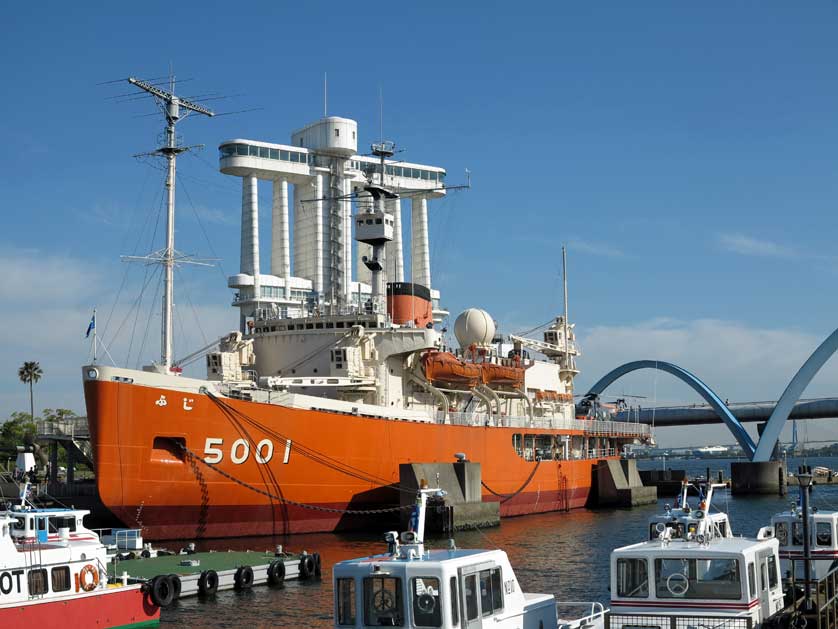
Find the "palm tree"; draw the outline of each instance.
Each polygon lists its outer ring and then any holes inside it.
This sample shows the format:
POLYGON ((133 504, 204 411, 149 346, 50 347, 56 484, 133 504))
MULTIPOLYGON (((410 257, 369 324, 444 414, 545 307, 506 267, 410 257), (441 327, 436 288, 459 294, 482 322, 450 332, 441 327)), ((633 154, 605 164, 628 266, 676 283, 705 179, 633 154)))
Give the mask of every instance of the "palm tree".
POLYGON ((41 379, 43 372, 38 362, 36 361, 25 361, 18 371, 18 375, 21 382, 29 384, 30 398, 30 411, 32 420, 34 421, 34 407, 33 384, 37 382, 41 379))

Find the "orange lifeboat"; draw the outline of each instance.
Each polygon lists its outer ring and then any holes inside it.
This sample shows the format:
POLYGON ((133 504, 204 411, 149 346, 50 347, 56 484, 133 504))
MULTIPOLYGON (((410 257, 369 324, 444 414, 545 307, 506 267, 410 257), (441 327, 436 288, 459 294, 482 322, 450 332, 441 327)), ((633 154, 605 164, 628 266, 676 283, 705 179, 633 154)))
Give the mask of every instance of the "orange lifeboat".
POLYGON ((484 384, 497 386, 502 385, 517 388, 523 388, 524 384, 524 375, 525 369, 517 366, 509 366, 501 364, 489 363, 484 363, 480 365, 482 369, 482 379, 484 384))
POLYGON ((462 362, 455 356, 448 352, 431 351, 424 354, 422 360, 426 378, 432 382, 464 384, 471 388, 481 382, 481 366, 471 363, 462 362))

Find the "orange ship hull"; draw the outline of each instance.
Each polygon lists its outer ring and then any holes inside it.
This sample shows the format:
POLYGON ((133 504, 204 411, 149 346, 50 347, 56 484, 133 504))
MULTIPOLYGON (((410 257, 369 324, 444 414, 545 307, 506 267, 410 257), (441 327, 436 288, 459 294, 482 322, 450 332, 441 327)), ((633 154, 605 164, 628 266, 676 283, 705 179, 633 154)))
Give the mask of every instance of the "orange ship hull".
MULTIPOLYGON (((518 456, 513 445, 513 434, 578 435, 580 431, 467 426, 369 418, 333 412, 299 409, 225 398, 220 402, 202 394, 180 395, 176 390, 105 381, 86 381, 84 385, 99 494, 104 504, 128 526, 142 527, 147 539, 189 539, 303 533, 363 527, 374 521, 380 526, 382 515, 350 515, 329 510, 368 510, 399 505, 399 464, 411 462, 452 462, 454 453, 465 452, 470 460, 481 462, 483 482, 498 494, 515 496, 501 501, 501 515, 506 516, 584 507, 588 498, 595 459, 532 462, 518 456), (219 460, 209 466, 185 454, 180 445, 207 461, 219 460)), ((484 500, 500 500, 484 488, 484 500)))

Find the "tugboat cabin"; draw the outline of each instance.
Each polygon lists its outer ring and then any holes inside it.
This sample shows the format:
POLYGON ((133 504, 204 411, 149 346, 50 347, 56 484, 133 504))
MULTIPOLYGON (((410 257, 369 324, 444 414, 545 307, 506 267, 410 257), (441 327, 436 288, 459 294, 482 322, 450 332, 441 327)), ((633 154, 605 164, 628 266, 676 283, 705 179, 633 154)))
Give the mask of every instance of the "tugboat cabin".
POLYGON ((611 628, 638 626, 638 614, 643 616, 643 628, 669 628, 672 615, 694 619, 711 618, 750 617, 756 627, 783 608, 783 593, 779 570, 778 541, 771 536, 770 529, 762 529, 757 539, 718 537, 711 540, 699 535, 694 541, 670 538, 672 528, 661 531, 659 539, 616 549, 611 556, 611 628))
MULTIPOLYGON (((813 507, 810 511, 809 529, 811 556, 811 578, 815 581, 821 580, 838 566, 838 539, 836 533, 838 522, 838 511, 821 511, 813 507)), ((792 564, 794 564, 795 579, 799 581, 804 579, 804 550, 803 515, 801 510, 795 507, 790 511, 782 512, 772 517, 771 521, 779 546, 782 574, 791 577, 792 564)))
POLYGON ((725 489, 725 484, 713 484, 708 486, 706 497, 699 489, 699 496, 694 507, 689 506, 688 493, 691 486, 686 479, 682 486, 682 490, 673 507, 665 504, 665 513, 656 515, 649 519, 649 540, 655 540, 659 538, 662 530, 671 529, 669 537, 673 539, 691 540, 702 534, 706 538, 728 538, 733 537, 727 514, 720 512, 709 513, 714 489, 725 489))

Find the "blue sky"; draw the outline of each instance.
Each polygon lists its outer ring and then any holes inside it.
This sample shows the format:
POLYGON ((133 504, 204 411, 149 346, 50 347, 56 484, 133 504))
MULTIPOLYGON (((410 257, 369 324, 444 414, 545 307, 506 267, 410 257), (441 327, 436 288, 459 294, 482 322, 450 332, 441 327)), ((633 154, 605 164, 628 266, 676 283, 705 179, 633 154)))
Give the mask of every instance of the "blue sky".
MULTIPOLYGON (((585 351, 579 389, 622 361, 641 358, 669 359, 695 372, 730 400, 775 399, 803 360, 838 323, 836 228, 838 224, 838 5, 829 2, 587 3, 176 3, 76 5, 50 2, 6 7, 0 58, 5 95, 0 104, 5 151, 0 154, 0 190, 5 228, 0 234, 0 288, 5 365, 0 380, 0 410, 3 416, 28 404, 15 370, 23 360, 40 360, 47 376, 38 388, 38 406, 65 406, 83 412, 78 369, 89 349, 81 338, 92 306, 109 314, 126 271, 118 255, 148 249, 163 176, 131 155, 154 148, 161 123, 147 102, 108 100, 131 86, 96 84, 130 75, 162 77, 172 63, 186 95, 218 92, 232 97, 210 103, 219 112, 261 108, 241 115, 189 120, 178 126, 188 144, 205 143, 206 151, 180 160, 178 248, 220 258, 219 269, 181 271, 181 345, 185 350, 236 325, 222 274, 237 271, 240 185, 217 172, 216 146, 234 136, 287 143, 292 130, 321 116, 323 72, 329 75, 329 113, 359 120, 361 146, 378 137, 380 89, 384 94, 384 133, 404 148, 403 159, 445 166, 450 184, 461 182, 468 167, 474 188, 430 205, 433 280, 453 314, 471 305, 485 307, 509 333, 544 322, 560 309, 559 244, 569 244, 572 314, 585 351)), ((126 295, 134 297, 144 269, 129 272, 108 334, 127 321, 112 343, 122 363, 134 328, 131 362, 157 355, 154 333, 142 344, 146 315, 128 319, 126 295)), ((641 373, 613 386, 663 402, 694 402, 689 390, 665 376, 641 373)), ((838 367, 830 363, 806 394, 834 395, 838 367)), ((812 434, 838 437, 838 429, 820 421, 812 434)), ((722 431, 695 437, 729 443, 722 431)), ((266 185, 261 207, 269 207, 266 185)))

